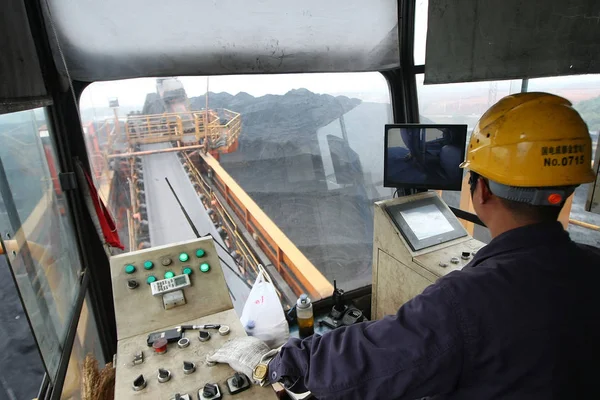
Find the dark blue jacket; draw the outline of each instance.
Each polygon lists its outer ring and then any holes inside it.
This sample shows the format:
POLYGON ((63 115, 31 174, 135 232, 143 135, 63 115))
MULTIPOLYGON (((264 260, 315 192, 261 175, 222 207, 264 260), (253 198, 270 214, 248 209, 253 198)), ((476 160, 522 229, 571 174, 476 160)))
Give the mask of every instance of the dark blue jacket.
POLYGON ((270 380, 294 383, 293 390, 302 392, 306 387, 319 399, 414 399, 430 395, 442 399, 600 399, 600 294, 597 289, 600 283, 600 251, 573 243, 559 223, 544 223, 512 230, 499 236, 477 253, 472 262, 461 271, 451 273, 402 306, 395 315, 299 340, 291 339, 269 365, 270 380))

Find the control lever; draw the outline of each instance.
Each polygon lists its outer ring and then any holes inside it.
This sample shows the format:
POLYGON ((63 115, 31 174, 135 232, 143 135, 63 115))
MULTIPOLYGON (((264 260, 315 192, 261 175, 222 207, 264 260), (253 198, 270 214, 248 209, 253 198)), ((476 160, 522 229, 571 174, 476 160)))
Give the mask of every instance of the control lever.
POLYGON ((344 290, 337 288, 337 283, 334 279, 334 290, 333 295, 334 305, 330 314, 332 318, 337 320, 342 318, 343 314, 349 308, 345 303, 344 294, 344 290))
POLYGON ((337 287, 337 283, 334 279, 334 291, 332 296, 334 304, 328 316, 319 321, 319 324, 334 329, 343 326, 348 326, 365 320, 362 311, 352 305, 346 304, 345 295, 344 291, 337 287))

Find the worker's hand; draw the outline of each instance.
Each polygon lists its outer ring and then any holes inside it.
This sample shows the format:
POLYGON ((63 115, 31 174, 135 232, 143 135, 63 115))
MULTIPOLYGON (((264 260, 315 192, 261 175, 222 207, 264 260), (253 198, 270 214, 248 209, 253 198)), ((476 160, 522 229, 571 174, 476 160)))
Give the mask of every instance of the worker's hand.
POLYGON ((245 374, 252 382, 252 374, 254 369, 261 361, 264 356, 272 352, 266 344, 257 338, 249 336, 247 337, 233 339, 227 342, 219 349, 214 353, 208 355, 206 360, 209 365, 215 363, 227 363, 236 371, 245 374))

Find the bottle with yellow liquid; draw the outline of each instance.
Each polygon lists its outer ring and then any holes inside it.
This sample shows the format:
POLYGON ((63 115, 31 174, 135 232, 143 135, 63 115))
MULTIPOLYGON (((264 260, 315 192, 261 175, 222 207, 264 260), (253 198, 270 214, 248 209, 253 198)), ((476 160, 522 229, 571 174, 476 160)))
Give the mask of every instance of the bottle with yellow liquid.
POLYGON ((310 299, 306 294, 302 294, 297 301, 296 308, 297 320, 299 328, 299 335, 302 339, 314 334, 314 323, 313 308, 312 303, 310 299))

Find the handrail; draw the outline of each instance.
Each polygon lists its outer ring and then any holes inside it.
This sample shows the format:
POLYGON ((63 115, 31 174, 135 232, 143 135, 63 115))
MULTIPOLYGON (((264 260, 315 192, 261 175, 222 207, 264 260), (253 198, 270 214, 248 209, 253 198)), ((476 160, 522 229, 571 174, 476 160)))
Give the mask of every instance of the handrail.
POLYGON ((203 193, 209 196, 210 199, 216 201, 219 206, 217 210, 221 218, 228 226, 228 231, 233 233, 236 239, 236 243, 244 258, 251 261, 251 266, 255 274, 258 275, 258 266, 260 263, 256 258, 252 251, 248 247, 246 242, 239 233, 237 225, 229 213, 218 198, 215 196, 211 186, 206 181, 194 165, 188 155, 184 153, 184 157, 188 166, 189 166, 192 173, 199 183, 201 184, 203 193))
POLYGON ((201 154, 199 154, 204 162, 214 173, 213 179, 217 187, 227 202, 244 223, 247 230, 257 236, 259 245, 296 294, 306 292, 315 300, 330 296, 333 290, 333 286, 323 275, 290 240, 223 168, 215 158, 208 154, 201 154))

